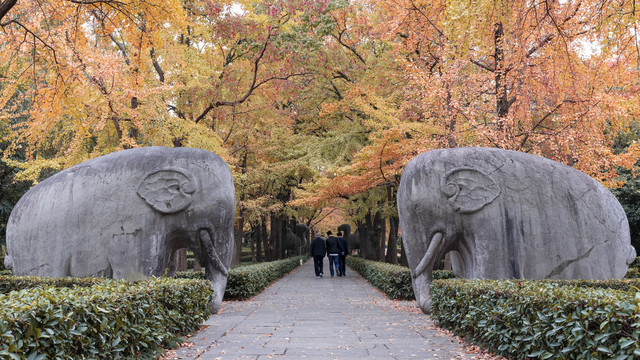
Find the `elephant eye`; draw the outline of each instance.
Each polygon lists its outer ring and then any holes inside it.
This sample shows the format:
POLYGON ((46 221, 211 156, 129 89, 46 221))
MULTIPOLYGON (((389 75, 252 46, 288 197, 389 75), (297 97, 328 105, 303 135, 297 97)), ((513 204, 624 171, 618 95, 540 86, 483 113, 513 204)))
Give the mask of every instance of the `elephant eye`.
POLYGON ((179 185, 175 184, 174 185, 170 185, 167 189, 170 193, 178 193, 180 188, 179 185))

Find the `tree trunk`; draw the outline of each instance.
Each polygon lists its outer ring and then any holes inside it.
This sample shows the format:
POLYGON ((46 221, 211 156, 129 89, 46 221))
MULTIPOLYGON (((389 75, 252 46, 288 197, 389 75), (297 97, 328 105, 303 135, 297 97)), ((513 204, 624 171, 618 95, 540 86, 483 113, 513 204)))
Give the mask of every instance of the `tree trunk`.
POLYGON ((271 237, 272 232, 274 231, 268 232, 267 230, 266 219, 266 215, 263 219, 263 236, 265 256, 265 261, 273 261, 274 259, 274 251, 273 242, 275 239, 271 237))
POLYGON ((390 228, 388 241, 387 244, 387 252, 385 262, 393 264, 398 264, 397 247, 397 239, 399 222, 399 218, 396 216, 389 216, 389 228, 390 228))
POLYGON ((404 243, 402 240, 401 245, 401 256, 399 264, 403 266, 408 266, 408 263, 404 243))
MULTIPOLYGON (((243 203, 245 199, 245 194, 242 190, 239 200, 239 210, 237 223, 237 227, 234 232, 234 247, 231 265, 236 265, 240 264, 241 260, 242 243, 244 236, 244 224, 245 220, 244 217, 245 211, 243 203)), ((244 156, 240 165, 241 169, 241 174, 246 174, 247 160, 247 152, 245 147, 244 156)))
POLYGON ((234 232, 234 247, 231 265, 238 265, 241 261, 241 257, 242 245, 244 234, 244 210, 242 206, 240 206, 239 215, 237 222, 237 226, 234 232))
POLYGON ((256 234, 253 230, 253 227, 249 237, 250 244, 251 254, 252 263, 254 264, 257 262, 256 251, 256 234))
POLYGON ((385 242, 386 232, 386 219, 382 216, 382 212, 377 211, 374 217, 375 244, 376 246, 375 261, 382 261, 385 257, 385 246, 386 240, 385 242))
POLYGON ((284 259, 285 257, 285 253, 286 247, 285 247, 287 224, 288 221, 286 216, 280 216, 279 219, 278 238, 279 250, 279 254, 278 252, 279 259, 284 259))
POLYGON ((498 119, 498 130, 503 132, 504 128, 503 119, 508 115, 509 109, 506 75, 506 71, 504 61, 504 33, 503 26, 501 22, 494 23, 494 37, 495 51, 494 55, 495 59, 495 80, 496 102, 496 107, 498 119))
POLYGON ((366 226, 366 221, 357 221, 355 224, 358 231, 359 237, 358 242, 359 240, 359 252, 360 252, 359 256, 364 259, 368 258, 367 257, 367 250, 368 240, 367 238, 368 230, 366 226))
POLYGON ((281 216, 271 213, 271 230, 270 241, 274 247, 274 255, 273 259, 284 259, 283 228, 285 225, 285 219, 281 216))
POLYGON ((365 228, 364 235, 365 233, 364 243, 366 244, 365 259, 375 260, 376 249, 374 246, 375 239, 375 235, 373 219, 373 215, 370 210, 369 211, 365 219, 365 228))
POLYGON ((256 229, 257 243, 257 262, 261 262, 265 261, 266 253, 266 237, 267 233, 266 228, 266 218, 262 215, 258 228, 256 229))
POLYGON ((182 271, 186 271, 187 267, 186 254, 186 250, 185 248, 181 248, 176 251, 176 260, 175 258, 176 264, 176 270, 182 272, 182 271))

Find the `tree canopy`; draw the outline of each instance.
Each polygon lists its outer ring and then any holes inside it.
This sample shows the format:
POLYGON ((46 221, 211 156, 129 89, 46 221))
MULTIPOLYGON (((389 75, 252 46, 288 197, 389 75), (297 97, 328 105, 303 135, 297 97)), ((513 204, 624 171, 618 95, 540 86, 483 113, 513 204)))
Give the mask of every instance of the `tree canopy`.
POLYGON ((272 214, 295 218, 312 226, 323 217, 322 210, 339 208, 362 225, 375 218, 392 219, 395 215, 395 191, 403 168, 416 154, 439 147, 488 146, 534 153, 574 166, 612 187, 620 185, 619 168, 632 169, 640 153, 637 142, 632 139, 622 152, 614 149, 617 139, 637 125, 639 107, 640 49, 635 1, 622 0, 544 1, 307 0, 253 1, 199 0, 5 0, 0 3, 0 127, 3 143, 3 162, 15 170, 15 180, 35 181, 88 159, 122 149, 152 145, 200 147, 221 155, 234 170, 240 218, 256 225, 272 214))

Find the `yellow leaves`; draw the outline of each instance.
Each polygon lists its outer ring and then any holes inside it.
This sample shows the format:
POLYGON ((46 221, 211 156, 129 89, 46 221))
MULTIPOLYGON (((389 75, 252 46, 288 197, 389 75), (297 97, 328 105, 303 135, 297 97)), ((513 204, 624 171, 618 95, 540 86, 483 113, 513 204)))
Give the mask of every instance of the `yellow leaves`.
POLYGON ((51 169, 56 170, 61 170, 62 166, 60 162, 52 160, 40 159, 33 160, 27 163, 16 161, 6 157, 2 159, 10 166, 15 167, 22 170, 15 175, 15 180, 19 181, 30 180, 36 182, 40 175, 43 170, 47 170, 51 169))

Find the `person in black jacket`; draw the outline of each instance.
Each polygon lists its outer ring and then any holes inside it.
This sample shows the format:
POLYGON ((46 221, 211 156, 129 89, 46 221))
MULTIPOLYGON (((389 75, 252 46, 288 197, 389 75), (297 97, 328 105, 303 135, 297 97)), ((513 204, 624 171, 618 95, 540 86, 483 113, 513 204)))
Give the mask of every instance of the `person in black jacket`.
POLYGON ((317 279, 323 276, 323 259, 326 253, 326 246, 325 241, 320 233, 317 233, 314 239, 311 244, 311 255, 314 260, 314 268, 317 279))
POLYGON ((339 256, 339 267, 338 276, 345 276, 346 264, 346 257, 349 251, 348 246, 346 239, 342 237, 342 232, 338 232, 337 234, 339 243, 341 250, 341 252, 339 256))
POLYGON ((338 257, 342 251, 337 237, 333 236, 331 231, 328 231, 327 234, 326 245, 327 249, 327 253, 329 260, 329 266, 331 277, 335 276, 334 275, 334 266, 335 264, 335 269, 339 274, 339 259, 338 257))

